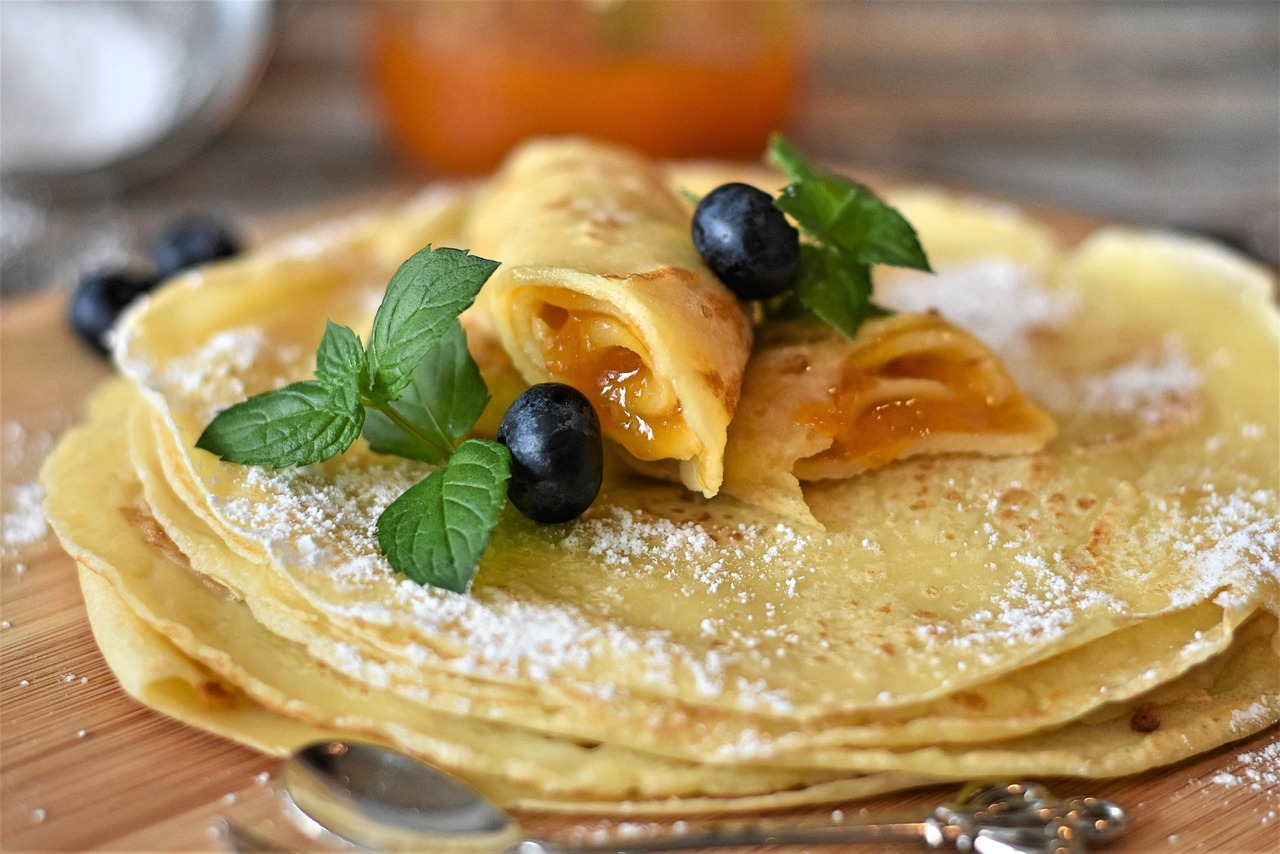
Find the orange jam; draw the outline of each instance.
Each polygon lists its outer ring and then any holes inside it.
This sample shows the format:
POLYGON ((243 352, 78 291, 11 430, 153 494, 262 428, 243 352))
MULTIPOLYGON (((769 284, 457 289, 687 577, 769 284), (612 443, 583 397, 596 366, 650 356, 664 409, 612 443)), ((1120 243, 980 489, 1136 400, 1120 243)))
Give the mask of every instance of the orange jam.
POLYGON ((1037 430, 1044 417, 1007 382, 988 356, 958 359, 924 353, 895 359, 871 372, 860 366, 846 372, 829 401, 804 403, 794 414, 798 422, 812 425, 835 440, 829 449, 808 459, 815 462, 858 462, 867 468, 877 468, 904 456, 935 433, 985 435, 1018 433, 1037 430), (905 378, 928 380, 946 387, 938 396, 911 396, 865 404, 865 397, 882 382, 905 378))
POLYGON ((598 340, 598 329, 618 322, 603 313, 582 309, 569 310, 550 304, 542 304, 538 318, 550 332, 541 342, 546 367, 555 378, 576 388, 591 399, 600 417, 603 432, 639 459, 654 460, 669 458, 688 459, 696 453, 696 445, 683 417, 682 408, 668 390, 659 388, 640 355, 633 350, 615 342, 598 340), (665 391, 670 400, 654 399, 665 391))
POLYGON ((659 0, 600 2, 589 0, 469 0, 465 2, 380 2, 371 27, 371 70, 386 126, 403 152, 428 168, 473 173, 490 171, 514 145, 532 136, 574 134, 618 142, 659 157, 757 157, 773 131, 782 126, 797 78, 803 5, 799 0, 659 0))

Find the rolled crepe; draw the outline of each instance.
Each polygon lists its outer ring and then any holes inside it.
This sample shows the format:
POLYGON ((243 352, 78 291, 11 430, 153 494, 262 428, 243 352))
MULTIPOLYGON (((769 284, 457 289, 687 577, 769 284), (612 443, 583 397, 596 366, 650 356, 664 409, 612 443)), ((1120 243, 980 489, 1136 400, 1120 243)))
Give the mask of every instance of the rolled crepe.
POLYGON ((1035 452, 1057 432, 1053 419, 1020 392, 996 356, 971 335, 934 314, 903 313, 866 321, 853 341, 832 328, 814 323, 777 323, 766 327, 748 366, 739 411, 731 427, 726 460, 725 491, 739 499, 801 522, 818 525, 804 498, 800 481, 846 478, 909 456, 966 452, 993 456, 1035 452))
POLYGON ((477 202, 468 236, 470 251, 502 262, 481 293, 479 308, 489 313, 505 349, 527 382, 560 381, 576 387, 594 402, 605 434, 641 463, 678 464, 680 481, 709 497, 720 489, 728 425, 737 407, 743 371, 750 350, 751 328, 735 297, 703 263, 690 238, 690 213, 655 166, 631 151, 575 140, 531 142, 513 154, 477 202))

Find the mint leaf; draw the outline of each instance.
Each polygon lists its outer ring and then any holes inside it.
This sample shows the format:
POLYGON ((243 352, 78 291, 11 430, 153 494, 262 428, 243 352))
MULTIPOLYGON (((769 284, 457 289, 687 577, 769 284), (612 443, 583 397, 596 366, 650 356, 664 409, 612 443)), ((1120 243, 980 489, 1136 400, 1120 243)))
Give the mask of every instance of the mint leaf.
POLYGON ((796 287, 796 296, 800 305, 850 338, 854 338, 861 323, 870 317, 885 314, 884 310, 877 307, 870 300, 872 286, 869 269, 864 265, 848 263, 838 251, 806 244, 801 247, 801 272, 796 287))
POLYGON ((358 400, 365 363, 364 353, 359 339, 351 329, 334 323, 330 319, 316 354, 316 377, 319 383, 331 392, 348 409, 353 408, 358 400))
POLYGON ((797 183, 805 181, 817 175, 811 163, 805 158, 780 134, 775 133, 771 136, 767 151, 767 160, 782 169, 791 181, 797 183))
POLYGON ((368 411, 363 434, 373 451, 437 463, 472 429, 489 401, 489 393, 478 366, 469 352, 464 329, 455 321, 443 337, 427 352, 412 373, 410 381, 392 408, 406 421, 415 426, 415 432, 409 432, 376 408, 368 411))
POLYGON ((473 439, 462 443, 453 454, 448 467, 434 472, 395 500, 379 517, 377 527, 379 546, 393 568, 420 584, 431 585, 463 594, 468 589, 505 501, 505 488, 510 475, 510 453, 505 446, 489 440, 473 439))
POLYGON ((780 136, 775 135, 770 143, 769 158, 784 170, 792 181, 775 201, 775 206, 795 219, 808 236, 826 246, 838 249, 852 260, 865 266, 883 264, 929 271, 929 263, 914 229, 902 215, 863 185, 837 175, 821 171, 811 165, 780 136))
POLYGON ((425 354, 448 330, 459 314, 472 304, 481 287, 497 267, 497 262, 470 255, 464 250, 447 248, 433 249, 429 246, 407 260, 395 273, 375 317, 366 354, 368 374, 364 392, 377 402, 394 401, 411 380, 412 373, 425 354))
POLYGON ((358 403, 351 405, 341 396, 317 381, 295 383, 280 389, 256 395, 219 413, 197 439, 196 447, 214 453, 228 462, 277 468, 315 463, 344 452, 360 434, 365 412, 358 403))
POLYGON ((930 267, 915 231, 904 217, 865 188, 843 179, 823 177, 787 186, 775 201, 775 206, 793 217, 807 234, 821 243, 837 247, 854 261, 865 266, 881 264, 929 271, 930 267))

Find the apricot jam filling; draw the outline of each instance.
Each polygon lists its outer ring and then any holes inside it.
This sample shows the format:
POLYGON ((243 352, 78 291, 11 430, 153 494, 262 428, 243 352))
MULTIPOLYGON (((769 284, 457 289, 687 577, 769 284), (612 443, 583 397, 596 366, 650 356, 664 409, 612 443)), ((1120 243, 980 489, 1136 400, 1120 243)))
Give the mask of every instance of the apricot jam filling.
POLYGON ((575 387, 592 401, 600 417, 603 432, 640 460, 687 459, 698 453, 697 441, 687 426, 682 409, 670 382, 655 376, 645 360, 643 343, 615 318, 602 312, 576 307, 571 309, 545 302, 537 309, 538 345, 548 371, 555 379, 575 387))
POLYGON ((937 434, 974 435, 973 451, 982 449, 978 436, 1009 435, 1041 432, 1044 416, 1012 386, 992 357, 982 354, 960 356, 925 352, 901 357, 873 367, 857 365, 847 369, 829 400, 803 404, 794 415, 799 422, 812 425, 833 438, 832 446, 802 462, 857 464, 868 469, 880 467, 911 452, 937 434))

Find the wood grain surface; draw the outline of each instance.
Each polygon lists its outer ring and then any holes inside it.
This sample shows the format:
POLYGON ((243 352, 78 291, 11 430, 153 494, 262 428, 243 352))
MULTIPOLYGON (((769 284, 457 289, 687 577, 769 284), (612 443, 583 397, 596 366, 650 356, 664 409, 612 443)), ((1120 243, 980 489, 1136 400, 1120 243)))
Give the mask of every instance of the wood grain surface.
MULTIPOLYGON (((72 563, 47 536, 14 546, 10 526, 32 523, 30 498, 38 467, 54 436, 73 421, 84 396, 109 370, 66 332, 62 296, 52 294, 6 302, 0 324, 0 411, 3 415, 3 488, 6 537, 0 581, 0 848, 4 851, 86 851, 228 850, 213 830, 217 816, 227 816, 297 850, 309 845, 282 812, 273 759, 169 720, 137 704, 120 690, 99 654, 90 634, 72 563)), ((1280 732, 1273 730, 1193 760, 1128 779, 1105 781, 1047 781, 1062 794, 1091 794, 1114 798, 1130 810, 1135 824, 1112 854, 1155 851, 1272 852, 1280 850, 1280 766, 1259 761, 1259 751, 1280 744, 1280 732)), ((644 817, 610 820, 592 816, 522 815, 520 819, 536 832, 566 837, 634 832, 644 817)), ((878 811, 921 811, 953 794, 945 786, 841 806, 845 821, 878 811)), ((784 812, 781 817, 829 819, 831 809, 784 812)), ((836 854, 838 846, 811 846, 814 854, 836 854)), ((919 850, 909 845, 880 848, 888 852, 919 850)))

